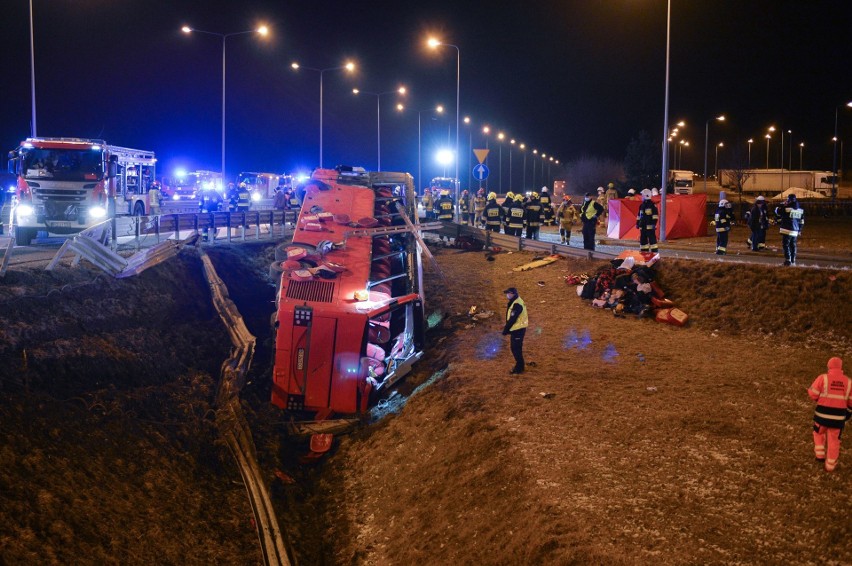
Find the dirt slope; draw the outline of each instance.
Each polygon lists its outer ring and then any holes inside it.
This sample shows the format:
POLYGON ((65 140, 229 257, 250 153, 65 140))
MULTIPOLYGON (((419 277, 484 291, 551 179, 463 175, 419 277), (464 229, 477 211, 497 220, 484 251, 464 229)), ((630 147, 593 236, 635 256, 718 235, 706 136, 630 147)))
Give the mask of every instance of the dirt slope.
POLYGON ((510 269, 531 259, 523 254, 502 255, 487 263, 483 255, 445 251, 439 259, 453 286, 432 277, 431 298, 447 308, 446 326, 455 329, 455 336, 439 345, 450 366, 442 382, 414 397, 402 413, 365 434, 346 440, 326 465, 327 475, 319 487, 330 500, 326 538, 337 541, 333 563, 388 564, 627 563, 819 563, 833 558, 844 564, 852 561, 852 527, 844 511, 852 501, 848 457, 834 475, 825 474, 813 459, 810 429, 812 406, 804 391, 831 355, 850 353, 850 310, 838 308, 836 300, 852 291, 851 274, 662 261, 659 278, 694 320, 688 328, 676 328, 646 320, 616 319, 608 312, 592 308, 561 280, 566 274, 593 271, 595 265, 567 260, 519 275, 510 269), (502 288, 515 284, 529 305, 531 322, 526 341, 527 360, 537 363, 521 379, 508 375, 512 360, 496 319, 468 329, 467 309, 474 304, 503 314, 502 288))

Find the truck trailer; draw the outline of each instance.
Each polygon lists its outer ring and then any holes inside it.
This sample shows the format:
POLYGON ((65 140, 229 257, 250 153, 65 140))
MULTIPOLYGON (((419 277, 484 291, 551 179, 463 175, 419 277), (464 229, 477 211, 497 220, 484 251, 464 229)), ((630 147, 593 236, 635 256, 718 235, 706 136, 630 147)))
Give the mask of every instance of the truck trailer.
MULTIPOLYGON (((831 172, 819 171, 794 171, 782 169, 753 169, 742 172, 744 193, 779 193, 793 187, 816 191, 826 196, 830 196, 833 181, 838 182, 831 172)), ((736 188, 737 172, 730 170, 720 170, 720 185, 725 188, 736 188)))

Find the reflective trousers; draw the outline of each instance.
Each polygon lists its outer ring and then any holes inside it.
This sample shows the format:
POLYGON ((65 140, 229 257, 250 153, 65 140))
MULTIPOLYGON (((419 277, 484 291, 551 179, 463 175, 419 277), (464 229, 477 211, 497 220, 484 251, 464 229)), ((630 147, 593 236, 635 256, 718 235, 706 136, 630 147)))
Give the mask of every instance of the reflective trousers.
POLYGON ((813 434, 815 457, 820 460, 825 460, 825 467, 826 471, 833 471, 837 464, 840 450, 842 428, 830 428, 819 424, 815 422, 813 434))

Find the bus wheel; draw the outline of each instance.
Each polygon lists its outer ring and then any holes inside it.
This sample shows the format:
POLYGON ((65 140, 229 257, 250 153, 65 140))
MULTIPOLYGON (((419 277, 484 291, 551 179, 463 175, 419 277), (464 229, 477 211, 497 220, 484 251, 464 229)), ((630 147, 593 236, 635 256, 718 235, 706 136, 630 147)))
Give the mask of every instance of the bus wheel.
POLYGON ((15 227, 15 237, 17 245, 26 246, 30 244, 35 235, 36 235, 37 231, 32 229, 20 227, 15 227))
POLYGON ((137 216, 144 216, 145 214, 144 206, 141 202, 137 202, 134 207, 133 215, 137 216))

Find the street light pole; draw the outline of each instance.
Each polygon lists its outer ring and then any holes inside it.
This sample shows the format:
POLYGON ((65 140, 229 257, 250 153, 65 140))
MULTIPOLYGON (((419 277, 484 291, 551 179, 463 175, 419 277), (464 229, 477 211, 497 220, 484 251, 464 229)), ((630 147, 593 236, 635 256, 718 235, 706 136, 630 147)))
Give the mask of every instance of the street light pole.
POLYGON ((525 193, 526 182, 525 178, 526 172, 526 165, 527 153, 525 150, 526 146, 522 142, 519 147, 523 152, 523 159, 522 176, 521 191, 525 193))
POLYGON ((718 163, 718 151, 720 147, 724 147, 724 143, 720 141, 720 143, 716 145, 715 158, 714 157, 715 175, 717 182, 719 182, 719 178, 718 171, 719 170, 718 163))
POLYGON ((498 187, 499 185, 499 192, 502 193, 502 143, 505 136, 502 132, 499 132, 497 136, 499 143, 499 156, 498 160, 499 174, 498 187))
POLYGON ((666 212, 667 190, 668 162, 667 141, 669 130, 668 126, 669 108, 670 46, 671 0, 667 0, 666 46, 665 94, 664 111, 664 122, 662 144, 662 167, 660 184, 661 188, 660 192, 661 196, 659 222, 660 220, 660 242, 666 241, 666 212))
MULTIPOLYGON (((535 182, 535 177, 536 161, 537 160, 533 159, 532 164, 532 179, 531 188, 535 187, 536 183, 535 182)), ((538 154, 538 150, 534 149, 532 153, 537 156, 538 154)))
POLYGON ((725 121, 725 115, 721 115, 714 118, 708 119, 705 124, 705 135, 704 168, 704 191, 706 195, 707 189, 707 168, 708 154, 709 132, 709 122, 714 119, 718 121, 725 121))
POLYGON ((32 137, 37 137, 36 116, 35 78, 34 48, 33 15, 33 9, 32 0, 30 0, 29 5, 30 42, 31 66, 31 107, 32 113, 31 122, 31 127, 32 137))
POLYGON ((801 142, 800 145, 800 170, 804 170, 803 165, 803 154, 804 142, 801 142))
POLYGON ((324 80, 324 73, 327 71, 332 71, 345 69, 349 72, 353 72, 355 68, 354 63, 349 62, 344 65, 335 67, 321 69, 310 67, 302 67, 298 62, 293 62, 290 67, 296 70, 303 69, 318 72, 320 77, 320 109, 319 132, 319 168, 323 168, 323 102, 324 80))
POLYGON ((421 139, 421 117, 423 112, 430 111, 434 111, 440 114, 443 113, 444 109, 442 105, 439 105, 435 108, 425 109, 418 112, 418 172, 417 183, 422 185, 422 173, 421 164, 422 160, 421 139))
POLYGON ((439 46, 451 47, 457 51, 457 68, 456 101, 456 133, 455 156, 455 176, 456 182, 455 193, 455 202, 458 203, 459 197, 459 138, 460 94, 460 50, 458 46, 441 42, 441 41, 434 38, 430 38, 427 43, 431 48, 435 49, 439 46))
POLYGON ((230 33, 226 34, 201 30, 187 26, 183 26, 182 31, 187 34, 192 33, 199 33, 216 36, 222 38, 222 97, 221 120, 222 124, 221 129, 221 165, 223 188, 226 178, 225 161, 226 149, 225 143, 226 137, 226 42, 227 38, 234 36, 254 33, 258 33, 263 36, 268 35, 268 28, 264 25, 256 29, 230 33))
POLYGON ((748 164, 749 170, 751 167, 751 152, 753 140, 751 138, 747 140, 748 148, 748 164))
POLYGON ((513 185, 512 166, 512 146, 516 143, 516 139, 510 139, 509 154, 509 190, 511 190, 513 185))
POLYGON ((766 162, 766 168, 768 171, 769 167, 769 142, 771 138, 771 134, 766 134, 765 137, 767 141, 766 162))
MULTIPOLYGON (((355 87, 352 91, 354 95, 363 94, 368 94, 376 97, 377 101, 377 171, 381 171, 381 159, 380 157, 381 153, 380 130, 380 100, 382 95, 397 93, 404 96, 407 92, 405 86, 400 86, 396 91, 387 91, 378 93, 374 92, 361 91, 361 90, 355 87)), ((401 110, 400 105, 397 106, 401 110)))
MULTIPOLYGON (((835 199, 837 194, 837 183, 836 183, 838 174, 837 167, 837 151, 838 129, 838 122, 839 106, 835 107, 834 141, 833 156, 832 179, 832 199, 835 199)), ((852 100, 845 105, 848 107, 852 107, 852 100)))

